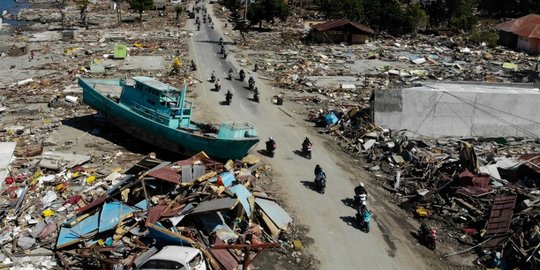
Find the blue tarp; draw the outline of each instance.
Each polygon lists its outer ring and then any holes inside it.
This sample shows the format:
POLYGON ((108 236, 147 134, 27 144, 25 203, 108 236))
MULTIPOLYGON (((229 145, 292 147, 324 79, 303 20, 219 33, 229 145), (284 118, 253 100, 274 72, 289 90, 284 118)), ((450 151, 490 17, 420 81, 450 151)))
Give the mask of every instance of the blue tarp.
POLYGON ((234 193, 242 205, 248 217, 251 216, 251 210, 248 198, 252 196, 252 195, 249 191, 244 185, 238 184, 237 185, 227 188, 233 193, 234 193))
POLYGON ((336 115, 332 112, 331 112, 324 116, 326 125, 332 125, 336 123, 337 123, 338 119, 336 115))
POLYGON ((187 241, 187 238, 177 233, 172 232, 165 228, 158 222, 157 223, 146 225, 149 232, 149 236, 156 240, 159 243, 163 245, 174 245, 187 246, 191 246, 190 242, 187 241))
POLYGON ((278 228, 285 228, 288 224, 292 222, 292 219, 286 211, 280 206, 275 202, 271 200, 259 198, 255 198, 255 202, 266 214, 278 228))
MULTIPOLYGON (((99 224, 99 232, 102 232, 110 230, 115 229, 122 217, 129 214, 143 209, 138 208, 129 206, 119 201, 112 201, 110 202, 106 202, 103 206, 101 212, 99 224)), ((146 200, 143 201, 146 202, 146 200)))
POLYGON ((99 211, 96 211, 95 213, 89 216, 78 223, 74 226, 70 228, 65 225, 70 223, 74 221, 77 217, 75 217, 67 221, 60 229, 56 245, 57 249, 76 243, 83 240, 83 237, 87 237, 92 235, 96 233, 98 229, 99 211))
MULTIPOLYGON (((222 180, 225 187, 228 187, 232 185, 232 183, 235 179, 234 174, 230 172, 224 172, 218 175, 222 177, 222 180)), ((209 181, 213 183, 215 183, 217 180, 217 175, 216 177, 210 178, 209 181)))

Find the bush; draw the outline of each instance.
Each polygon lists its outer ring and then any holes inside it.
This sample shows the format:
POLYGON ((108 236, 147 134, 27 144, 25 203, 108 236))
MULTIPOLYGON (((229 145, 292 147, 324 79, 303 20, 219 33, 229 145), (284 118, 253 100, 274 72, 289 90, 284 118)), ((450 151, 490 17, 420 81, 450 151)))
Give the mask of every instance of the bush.
POLYGON ((498 37, 498 35, 496 31, 492 30, 481 30, 477 29, 470 35, 469 40, 477 44, 482 44, 480 43, 485 42, 488 46, 493 48, 497 45, 498 37))

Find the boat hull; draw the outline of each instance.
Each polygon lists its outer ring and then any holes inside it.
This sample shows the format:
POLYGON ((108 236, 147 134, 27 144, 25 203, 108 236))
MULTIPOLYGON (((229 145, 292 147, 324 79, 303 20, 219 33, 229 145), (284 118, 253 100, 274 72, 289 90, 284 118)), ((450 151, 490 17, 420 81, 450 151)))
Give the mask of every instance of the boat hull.
MULTIPOLYGON (((105 115, 117 126, 134 137, 166 150, 184 155, 192 155, 202 151, 211 157, 221 159, 239 159, 245 156, 259 141, 259 137, 252 137, 236 139, 222 139, 210 136, 195 134, 188 131, 172 128, 147 118, 143 117, 124 105, 116 102, 116 101, 103 95, 95 89, 91 80, 85 80, 79 79, 79 84, 83 89, 83 102, 105 115)), ((116 86, 120 85, 118 81, 110 80, 110 86, 116 86)), ((100 81, 99 84, 105 84, 100 81)))

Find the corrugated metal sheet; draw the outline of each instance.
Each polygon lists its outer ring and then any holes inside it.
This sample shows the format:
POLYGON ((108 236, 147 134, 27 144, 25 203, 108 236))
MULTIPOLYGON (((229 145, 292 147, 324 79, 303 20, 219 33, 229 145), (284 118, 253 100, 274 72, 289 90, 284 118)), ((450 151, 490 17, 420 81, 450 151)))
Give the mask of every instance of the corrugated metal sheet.
POLYGON ((370 33, 374 33, 374 30, 373 30, 368 27, 358 23, 352 22, 348 20, 344 19, 340 19, 342 20, 333 21, 314 25, 311 27, 319 31, 327 31, 336 28, 342 27, 348 25, 350 25, 355 28, 363 32, 370 33))
POLYGON ((486 232, 484 236, 485 240, 492 238, 483 245, 484 248, 492 248, 499 247, 507 237, 507 233, 510 225, 517 197, 516 195, 500 195, 495 198, 492 207, 489 219, 486 225, 486 232))
POLYGON ((189 183, 193 182, 192 166, 190 165, 186 165, 182 166, 182 179, 183 183, 189 183))
POLYGON ((495 26, 495 28, 502 31, 516 33, 516 31, 518 31, 522 28, 533 25, 540 25, 540 15, 534 14, 530 14, 525 16, 505 22, 499 24, 495 26))
POLYGON ((217 199, 208 201, 205 201, 201 203, 197 206, 195 208, 191 214, 198 214, 213 211, 230 210, 234 208, 238 202, 239 201, 235 198, 221 198, 217 199))
MULTIPOLYGON (((233 270, 238 269, 239 266, 239 262, 235 256, 227 249, 209 249, 209 252, 212 254, 222 267, 222 269, 227 270, 233 270)), ((221 239, 216 239, 216 245, 219 245, 226 244, 220 240, 221 239)))
POLYGON ((292 219, 288 213, 280 206, 274 201, 261 198, 255 198, 255 202, 268 216, 272 221, 274 223, 280 228, 286 228, 292 221, 292 219))
POLYGON ((149 172, 148 175, 157 179, 163 180, 176 184, 180 183, 181 177, 181 175, 175 170, 169 167, 164 167, 149 172))

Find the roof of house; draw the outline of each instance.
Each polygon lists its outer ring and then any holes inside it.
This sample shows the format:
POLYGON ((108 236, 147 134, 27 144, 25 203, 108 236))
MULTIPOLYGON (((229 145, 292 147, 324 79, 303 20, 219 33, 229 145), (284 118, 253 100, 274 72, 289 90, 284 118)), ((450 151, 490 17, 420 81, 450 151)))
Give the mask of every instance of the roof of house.
POLYGON ((525 16, 505 22, 499 24, 494 27, 501 31, 510 32, 515 34, 521 36, 532 38, 540 38, 540 15, 536 14, 530 14, 525 16))
POLYGON ((341 20, 332 21, 324 23, 316 24, 311 27, 319 31, 327 31, 331 29, 341 27, 346 25, 350 25, 355 28, 361 31, 368 33, 375 33, 373 32, 375 31, 368 27, 361 24, 344 19, 339 19, 341 20))

